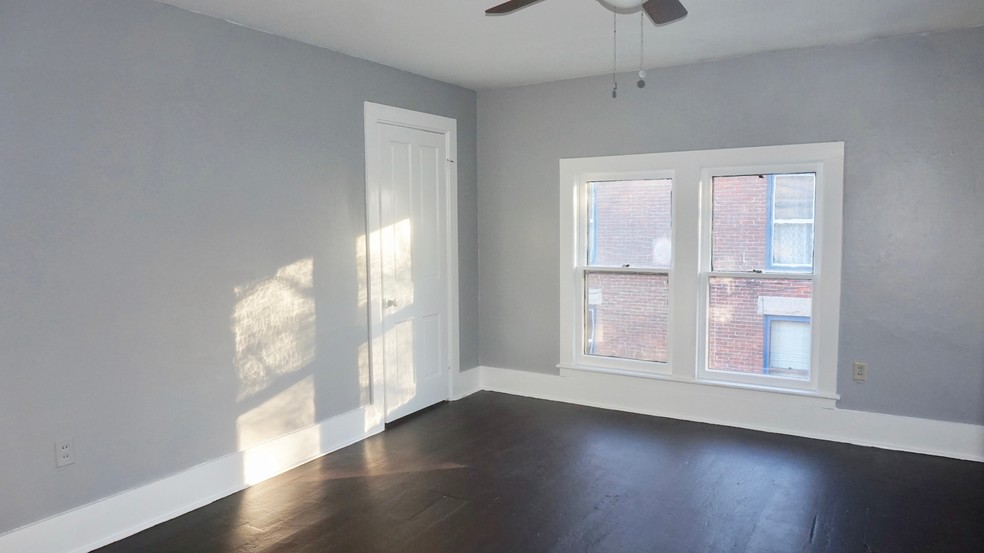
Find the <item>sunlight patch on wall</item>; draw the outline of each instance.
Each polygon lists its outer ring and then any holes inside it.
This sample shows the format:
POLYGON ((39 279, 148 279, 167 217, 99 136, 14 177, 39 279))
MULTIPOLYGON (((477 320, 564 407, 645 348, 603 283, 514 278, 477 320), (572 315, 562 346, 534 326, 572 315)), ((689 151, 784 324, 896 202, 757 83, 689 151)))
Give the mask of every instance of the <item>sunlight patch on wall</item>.
POLYGON ((237 418, 237 429, 240 450, 244 450, 304 427, 314 424, 315 414, 314 404, 315 392, 313 376, 309 376, 237 418))
POLYGON ((410 319, 394 325, 384 336, 384 346, 387 366, 386 401, 386 407, 387 413, 391 413, 411 401, 416 396, 416 378, 414 348, 414 321, 410 319))
POLYGON ((313 361, 315 354, 315 303, 313 295, 313 258, 306 258, 279 269, 274 277, 235 289, 237 300, 232 319, 236 350, 235 363, 239 373, 240 385, 237 400, 243 400, 268 387, 277 377, 295 372, 313 361))
POLYGON ((283 470, 284 464, 292 459, 302 458, 315 455, 319 452, 320 444, 315 434, 301 443, 295 443, 291 449, 257 447, 273 439, 313 425, 315 421, 315 389, 313 376, 308 376, 255 408, 245 413, 238 418, 236 423, 239 449, 244 452, 244 474, 247 484, 259 482, 283 470))
POLYGON ((369 367, 369 344, 367 342, 360 344, 358 350, 358 370, 360 401, 360 406, 365 406, 370 404, 372 400, 371 393, 371 381, 369 367))
POLYGON ((384 247, 382 258, 382 269, 384 277, 384 293, 387 298, 396 298, 401 306, 407 306, 413 303, 414 299, 412 256, 413 241, 412 226, 410 219, 404 219, 383 229, 384 247))
MULTIPOLYGON (((358 304, 360 308, 364 308, 367 304, 368 298, 367 250, 367 243, 365 235, 361 235, 356 239, 355 250, 355 256, 358 284, 358 304)), ((374 236, 371 240, 378 240, 378 236, 374 236)))
MULTIPOLYGON (((367 256, 368 252, 366 235, 362 235, 356 238, 355 249, 355 255, 358 283, 358 303, 360 309, 365 309, 368 302, 368 276, 367 256)), ((360 406, 366 406, 372 403, 372 386, 370 368, 370 356, 368 341, 360 345, 358 351, 358 371, 360 402, 360 406)), ((374 232, 369 240, 378 246, 378 232, 374 232)), ((370 336, 367 332, 367 341, 370 336)))
POLYGON ((383 395, 385 395, 385 389, 381 387, 377 390, 376 385, 382 382, 374 382, 373 367, 370 366, 370 357, 372 353, 380 354, 382 350, 382 338, 378 336, 370 342, 362 344, 359 349, 360 385, 360 400, 365 408, 364 432, 370 432, 384 424, 385 417, 383 395))

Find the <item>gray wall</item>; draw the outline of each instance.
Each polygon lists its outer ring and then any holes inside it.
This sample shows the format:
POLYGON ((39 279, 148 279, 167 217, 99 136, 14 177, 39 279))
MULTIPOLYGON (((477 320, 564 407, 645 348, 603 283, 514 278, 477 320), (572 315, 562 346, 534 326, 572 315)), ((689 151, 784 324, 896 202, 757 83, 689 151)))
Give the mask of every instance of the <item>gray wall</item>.
POLYGON ((253 426, 248 442, 269 438, 359 406, 358 354, 367 337, 366 312, 358 300, 360 287, 358 239, 364 232, 363 102, 369 100, 458 119, 462 367, 477 365, 476 93, 471 91, 144 0, 4 0, 0 6, 0 384, 0 532, 172 474, 237 450, 243 441, 241 417, 282 399, 286 414, 244 419, 253 426), (77 464, 60 470, 54 468, 54 441, 70 437, 75 439, 77 464), (286 297, 315 310, 278 323, 276 308, 286 297), (314 267, 293 280, 278 270, 306 261, 314 267), (300 335, 279 359, 275 342, 287 333, 300 335), (246 360, 237 351, 237 331, 247 347, 246 360), (259 310, 238 312, 247 296, 259 310), (264 290, 271 292, 272 312, 264 310, 264 290), (252 392, 243 396, 243 381, 251 382, 252 392), (261 374, 242 375, 244 365, 261 374))
POLYGON ((558 360, 558 162, 559 158, 832 141, 846 141, 845 209, 838 387, 843 408, 980 424, 984 423, 984 238, 984 28, 876 41, 862 44, 771 53, 650 71, 645 90, 634 87, 635 75, 621 75, 619 99, 610 99, 610 76, 479 92, 480 322, 482 365, 550 373, 558 360), (870 362, 867 384, 852 383, 849 368, 853 359, 870 362))

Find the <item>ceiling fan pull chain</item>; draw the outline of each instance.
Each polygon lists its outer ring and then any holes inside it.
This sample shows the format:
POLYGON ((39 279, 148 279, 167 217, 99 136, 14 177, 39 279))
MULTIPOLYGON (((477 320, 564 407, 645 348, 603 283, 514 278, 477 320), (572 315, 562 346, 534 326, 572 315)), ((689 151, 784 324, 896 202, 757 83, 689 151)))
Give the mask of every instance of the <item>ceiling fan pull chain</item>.
POLYGON ((617 83, 616 79, 617 65, 617 35, 616 12, 613 11, 613 61, 612 80, 613 84, 612 95, 613 99, 617 98, 617 83))
POLYGON ((646 84, 645 82, 646 72, 644 68, 644 12, 640 12, 640 45, 639 80, 637 83, 638 88, 644 88, 646 84))

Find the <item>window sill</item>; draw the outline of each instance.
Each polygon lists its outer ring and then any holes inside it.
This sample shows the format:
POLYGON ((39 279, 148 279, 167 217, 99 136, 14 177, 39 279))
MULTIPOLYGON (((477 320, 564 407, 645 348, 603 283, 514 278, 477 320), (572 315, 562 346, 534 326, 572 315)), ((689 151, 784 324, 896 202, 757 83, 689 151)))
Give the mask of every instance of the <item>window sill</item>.
POLYGON ((670 374, 626 369, 618 369, 594 366, 557 364, 561 376, 571 376, 578 373, 587 372, 671 382, 680 384, 702 386, 754 392, 762 392, 822 400, 829 404, 829 408, 835 408, 834 402, 840 398, 839 394, 809 390, 790 388, 782 388, 726 381, 682 378, 670 374))

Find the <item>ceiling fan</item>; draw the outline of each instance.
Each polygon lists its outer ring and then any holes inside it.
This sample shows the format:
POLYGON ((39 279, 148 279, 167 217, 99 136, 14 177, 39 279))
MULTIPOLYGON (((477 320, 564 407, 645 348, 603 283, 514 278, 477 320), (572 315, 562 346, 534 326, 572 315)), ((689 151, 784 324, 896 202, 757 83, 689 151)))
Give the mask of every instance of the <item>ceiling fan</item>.
MULTIPOLYGON (((677 0, 599 0, 603 3, 617 10, 633 10, 641 7, 653 22, 658 25, 665 24, 683 18, 688 13, 685 7, 677 0)), ((507 14, 540 1, 541 0, 510 0, 484 11, 488 15, 496 15, 507 14)))

